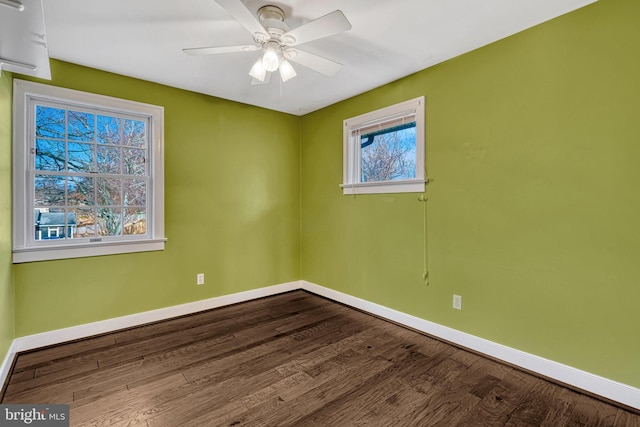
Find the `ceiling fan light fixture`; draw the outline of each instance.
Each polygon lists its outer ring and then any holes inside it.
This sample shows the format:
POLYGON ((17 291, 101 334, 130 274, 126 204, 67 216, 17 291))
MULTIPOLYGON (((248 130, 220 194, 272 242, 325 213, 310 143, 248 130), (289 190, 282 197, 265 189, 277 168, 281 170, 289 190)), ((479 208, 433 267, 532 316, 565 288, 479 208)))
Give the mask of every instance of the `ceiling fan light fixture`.
POLYGON ((283 58, 280 62, 279 66, 279 70, 282 81, 285 82, 295 77, 297 74, 295 70, 292 66, 287 60, 283 58))
POLYGON ((266 69, 263 65, 263 59, 261 56, 254 64, 251 69, 249 73, 250 76, 262 82, 265 80, 266 74, 266 69))
POLYGON ((277 70, 279 66, 279 57, 277 47, 276 49, 277 43, 270 42, 265 45, 264 52, 262 59, 262 63, 265 69, 270 72, 273 72, 277 70))
MULTIPOLYGON (((285 20, 286 16, 284 10, 278 6, 266 4, 258 9, 257 15, 244 4, 248 0, 214 0, 221 6, 247 30, 252 34, 255 43, 251 45, 227 46, 217 46, 183 49, 184 53, 194 56, 261 50, 261 56, 251 67, 249 74, 253 79, 252 84, 259 82, 266 83, 270 81, 272 73, 279 70, 282 81, 287 82, 298 74, 288 61, 297 63, 327 76, 334 76, 342 65, 327 58, 295 48, 299 45, 347 31, 352 28, 351 24, 339 9, 297 27, 291 30, 285 20)), ((12 6, 22 0, 0 0, 0 5, 4 4, 12 6)))

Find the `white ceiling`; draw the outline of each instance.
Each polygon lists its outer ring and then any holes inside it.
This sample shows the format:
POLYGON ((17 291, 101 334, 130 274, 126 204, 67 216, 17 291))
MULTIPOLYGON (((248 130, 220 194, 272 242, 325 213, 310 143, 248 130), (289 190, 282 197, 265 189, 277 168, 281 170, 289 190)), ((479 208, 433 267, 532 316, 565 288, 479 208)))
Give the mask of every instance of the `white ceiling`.
POLYGON ((294 63, 298 76, 283 84, 275 73, 269 84, 253 86, 247 72, 260 55, 258 51, 196 57, 185 55, 181 48, 252 44, 252 35, 213 0, 43 0, 49 56, 53 58, 287 113, 302 115, 356 95, 439 63, 591 3, 596 0, 272 0, 243 0, 252 13, 265 4, 276 4, 286 12, 289 27, 294 28, 337 9, 342 10, 353 26, 351 31, 301 45, 306 50, 341 63, 343 67, 334 77, 328 77, 294 63))

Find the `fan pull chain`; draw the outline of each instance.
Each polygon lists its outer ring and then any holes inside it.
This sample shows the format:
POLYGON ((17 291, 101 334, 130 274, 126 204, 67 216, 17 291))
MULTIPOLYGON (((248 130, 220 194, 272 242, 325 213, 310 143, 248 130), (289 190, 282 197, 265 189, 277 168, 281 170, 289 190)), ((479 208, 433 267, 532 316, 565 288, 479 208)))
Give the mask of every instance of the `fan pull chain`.
POLYGON ((423 202, 423 279, 426 286, 429 286, 428 257, 427 227, 427 198, 423 195, 419 195, 418 201, 423 202))

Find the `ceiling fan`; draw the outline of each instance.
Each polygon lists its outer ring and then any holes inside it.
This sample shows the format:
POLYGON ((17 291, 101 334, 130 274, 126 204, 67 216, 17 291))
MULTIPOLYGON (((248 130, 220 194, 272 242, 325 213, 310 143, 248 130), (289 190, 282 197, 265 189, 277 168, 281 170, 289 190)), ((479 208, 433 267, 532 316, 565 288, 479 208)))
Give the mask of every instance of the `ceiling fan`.
POLYGON ((253 35, 254 44, 233 46, 190 48, 182 49, 188 55, 206 55, 239 52, 263 51, 260 57, 255 63, 248 74, 254 78, 253 83, 257 84, 269 82, 271 73, 278 70, 283 82, 295 77, 296 73, 289 60, 328 76, 333 76, 340 70, 342 64, 297 48, 298 45, 350 30, 352 26, 343 13, 339 9, 291 30, 285 22, 285 12, 276 5, 266 5, 257 10, 257 17, 239 0, 216 0, 223 8, 253 35))

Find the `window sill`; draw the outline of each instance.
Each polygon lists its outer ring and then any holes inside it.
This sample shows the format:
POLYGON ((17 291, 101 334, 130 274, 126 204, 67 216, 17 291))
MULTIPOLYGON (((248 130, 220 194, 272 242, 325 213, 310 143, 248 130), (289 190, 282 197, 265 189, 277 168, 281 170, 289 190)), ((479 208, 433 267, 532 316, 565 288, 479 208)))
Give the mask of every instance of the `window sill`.
POLYGON ((93 244, 88 243, 75 245, 55 246, 15 249, 13 251, 13 264, 21 263, 41 261, 99 256, 130 253, 164 250, 166 239, 152 239, 146 240, 93 244))
POLYGON ((425 190, 426 180, 404 180, 402 181, 375 182, 348 184, 341 184, 340 186, 343 190, 343 194, 347 195, 360 194, 402 193, 413 192, 423 193, 425 190))

